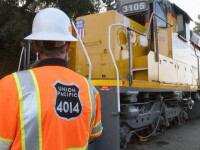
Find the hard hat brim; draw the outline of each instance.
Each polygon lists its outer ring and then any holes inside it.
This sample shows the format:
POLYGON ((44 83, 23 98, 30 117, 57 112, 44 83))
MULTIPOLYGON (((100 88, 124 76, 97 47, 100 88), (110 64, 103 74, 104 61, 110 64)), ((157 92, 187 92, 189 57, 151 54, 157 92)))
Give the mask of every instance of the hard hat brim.
POLYGON ((42 33, 35 33, 31 34, 23 39, 27 40, 31 40, 35 41, 33 40, 49 41, 78 41, 76 38, 71 35, 67 35, 55 33, 44 33, 46 34, 42 33))

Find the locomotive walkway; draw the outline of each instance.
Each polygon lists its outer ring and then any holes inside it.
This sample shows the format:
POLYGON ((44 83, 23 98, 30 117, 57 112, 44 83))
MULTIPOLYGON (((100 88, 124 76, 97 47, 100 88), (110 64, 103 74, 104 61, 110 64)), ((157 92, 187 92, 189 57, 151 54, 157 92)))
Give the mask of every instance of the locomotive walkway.
POLYGON ((129 146, 126 150, 200 150, 200 118, 195 119, 191 120, 184 124, 182 124, 173 128, 167 129, 164 133, 151 138, 148 141, 144 142, 138 142, 129 146))

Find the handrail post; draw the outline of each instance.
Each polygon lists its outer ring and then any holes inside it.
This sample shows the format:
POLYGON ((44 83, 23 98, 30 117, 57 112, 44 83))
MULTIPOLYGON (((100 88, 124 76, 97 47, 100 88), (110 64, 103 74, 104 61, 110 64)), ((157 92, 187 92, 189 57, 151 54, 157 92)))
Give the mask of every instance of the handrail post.
POLYGON ((129 86, 131 86, 133 81, 133 71, 132 70, 133 66, 133 62, 132 49, 132 44, 131 37, 132 39, 131 35, 131 31, 129 27, 127 28, 128 34, 128 43, 129 57, 129 86))
POLYGON ((80 43, 84 52, 89 65, 88 78, 89 82, 91 80, 92 68, 91 60, 90 59, 86 49, 80 36, 73 21, 71 21, 72 23, 72 25, 75 31, 79 41, 80 41, 80 43))
POLYGON ((119 70, 115 61, 115 59, 113 53, 111 49, 110 41, 111 39, 110 35, 111 29, 113 26, 122 26, 120 25, 124 26, 121 24, 112 24, 109 26, 108 33, 108 47, 111 58, 116 72, 117 87, 117 106, 118 112, 116 113, 120 113, 121 112, 120 105, 120 90, 119 85, 120 87, 119 80, 119 70))
POLYGON ((27 53, 28 45, 28 41, 26 41, 25 48, 23 52, 23 70, 26 70, 27 68, 27 63, 26 65, 27 61, 27 53))
POLYGON ((154 25, 153 24, 155 33, 155 38, 156 42, 155 40, 156 44, 155 42, 156 46, 155 49, 156 47, 155 53, 156 51, 156 62, 160 61, 159 60, 159 55, 158 42, 158 37, 157 24, 157 19, 154 15, 153 19, 154 25))

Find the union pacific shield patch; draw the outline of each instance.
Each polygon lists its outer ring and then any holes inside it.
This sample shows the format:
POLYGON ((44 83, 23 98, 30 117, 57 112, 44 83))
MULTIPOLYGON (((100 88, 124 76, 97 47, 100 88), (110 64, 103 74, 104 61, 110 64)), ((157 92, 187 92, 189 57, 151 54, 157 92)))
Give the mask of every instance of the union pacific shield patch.
POLYGON ((80 98, 79 93, 80 90, 78 86, 74 84, 64 84, 60 82, 56 82, 54 85, 56 92, 55 104, 54 108, 57 115, 62 118, 67 120, 71 120, 71 119, 79 117, 82 111, 82 106, 80 98))

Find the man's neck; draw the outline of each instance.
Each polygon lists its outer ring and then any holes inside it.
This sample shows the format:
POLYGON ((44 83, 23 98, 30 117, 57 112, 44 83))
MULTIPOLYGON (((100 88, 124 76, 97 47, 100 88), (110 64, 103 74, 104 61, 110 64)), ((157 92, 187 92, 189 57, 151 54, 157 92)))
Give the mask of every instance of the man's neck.
POLYGON ((40 60, 42 60, 52 58, 56 58, 65 59, 66 57, 66 55, 65 54, 61 54, 54 56, 49 56, 42 54, 40 56, 40 60))

